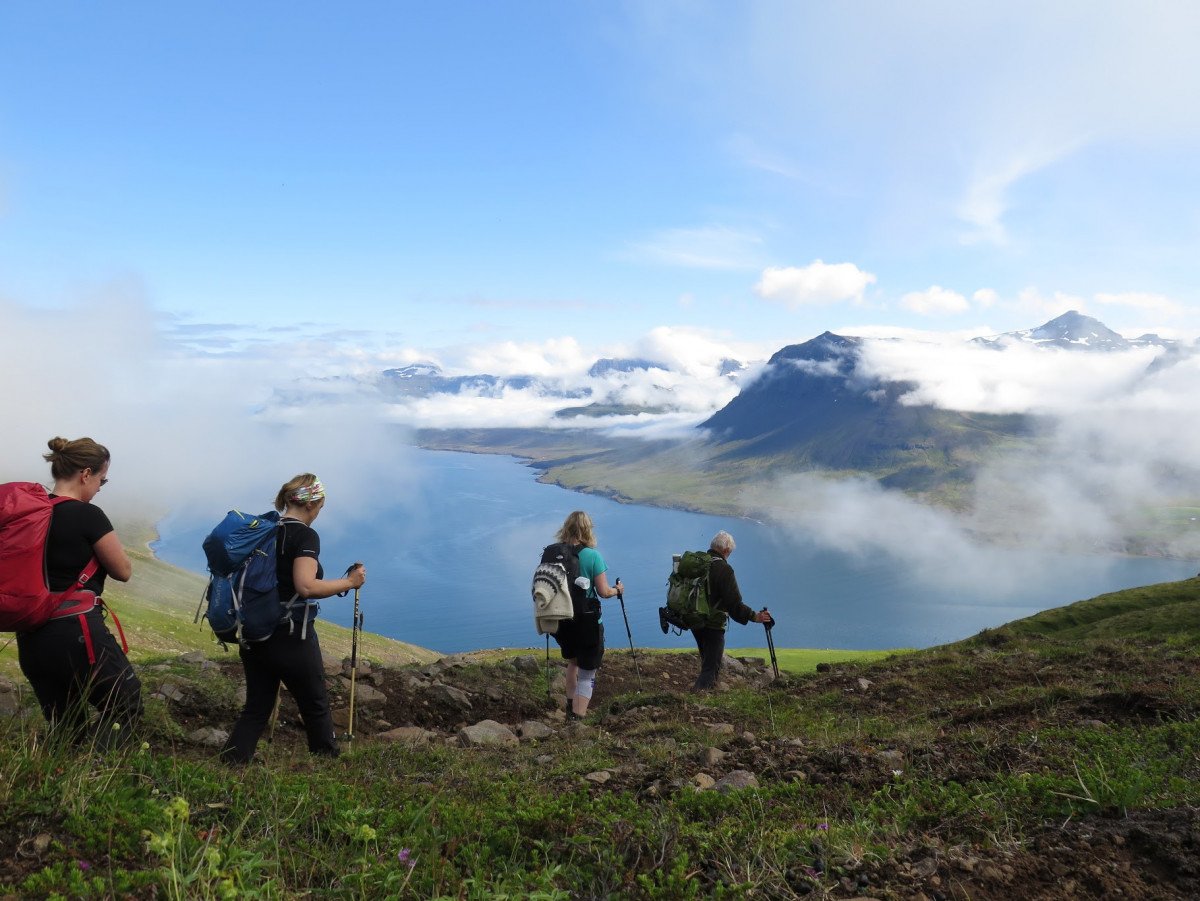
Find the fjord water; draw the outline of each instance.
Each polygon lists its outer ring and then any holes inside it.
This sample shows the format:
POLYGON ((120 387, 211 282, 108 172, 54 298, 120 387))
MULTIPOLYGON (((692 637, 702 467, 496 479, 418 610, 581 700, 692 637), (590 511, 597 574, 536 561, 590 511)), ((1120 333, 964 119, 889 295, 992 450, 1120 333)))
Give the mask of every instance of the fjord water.
MULTIPOLYGON (((334 485, 328 508, 317 522, 326 576, 337 576, 352 560, 365 560, 370 577, 360 596, 367 630, 447 653, 484 648, 542 646, 532 623, 529 580, 542 550, 570 510, 585 509, 592 515, 611 580, 619 575, 625 586, 625 606, 636 646, 693 647, 690 636, 661 633, 657 618, 673 553, 706 547, 713 533, 722 528, 734 534, 738 546, 731 559, 747 604, 769 607, 777 620, 774 636, 777 647, 876 649, 928 646, 964 638, 982 629, 1108 591, 1189 577, 1195 573, 1195 562, 1152 558, 1051 554, 1030 550, 986 549, 968 564, 957 555, 917 571, 897 558, 828 550, 810 538, 754 521, 624 504, 535 482, 535 471, 510 457, 416 450, 409 458, 420 470, 414 493, 380 514, 339 507, 334 485)), ((161 559, 200 573, 205 569, 199 543, 225 510, 215 509, 199 520, 174 515, 160 523, 155 552, 161 559)), ((615 598, 603 605, 609 647, 629 647, 620 605, 615 598)), ((730 647, 765 647, 762 626, 729 624, 730 647)), ((346 626, 351 623, 352 597, 322 600, 322 617, 346 626)))

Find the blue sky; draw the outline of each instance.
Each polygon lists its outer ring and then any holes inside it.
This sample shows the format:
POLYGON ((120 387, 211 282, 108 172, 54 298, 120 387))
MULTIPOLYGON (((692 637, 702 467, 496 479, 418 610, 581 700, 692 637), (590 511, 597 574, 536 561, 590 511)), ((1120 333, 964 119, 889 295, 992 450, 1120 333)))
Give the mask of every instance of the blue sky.
POLYGON ((447 348, 561 340, 631 349, 655 328, 702 328, 729 340, 779 346, 831 329, 900 328, 970 332, 1028 328, 1070 308, 1083 309, 1121 331, 1200 335, 1200 213, 1197 9, 1182 3, 929 3, 651 2, 96 4, 44 3, 0 5, 0 300, 9 310, 60 311, 118 296, 167 331, 218 349, 230 341, 304 335, 415 360, 447 348))

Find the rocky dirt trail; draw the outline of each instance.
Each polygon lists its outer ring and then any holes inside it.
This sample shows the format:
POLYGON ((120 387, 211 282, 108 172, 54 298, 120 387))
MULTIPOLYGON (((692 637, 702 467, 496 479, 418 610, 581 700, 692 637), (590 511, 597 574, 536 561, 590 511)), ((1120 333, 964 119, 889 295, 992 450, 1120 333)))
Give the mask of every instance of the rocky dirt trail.
MULTIPOLYGON (((357 673, 355 729, 357 740, 508 749, 530 746, 543 764, 580 743, 601 743, 611 765, 582 775, 547 776, 547 791, 631 792, 653 804, 682 791, 727 791, 800 782, 825 795, 828 818, 853 818, 856 807, 887 787, 903 772, 930 774, 965 785, 1004 772, 1034 771, 1041 750, 1004 741, 1033 728, 1081 726, 1115 729, 1144 722, 1196 718, 1196 706, 1175 701, 1165 688, 1187 663, 1102 646, 1085 657, 1056 661, 1018 650, 983 649, 919 662, 903 657, 869 667, 825 665, 812 677, 775 680, 761 660, 727 660, 722 690, 747 686, 762 694, 762 709, 741 719, 689 690, 699 665, 694 654, 607 654, 589 716, 584 724, 568 724, 563 712, 562 663, 552 656, 548 682, 545 657, 530 653, 487 662, 476 655, 452 655, 429 665, 388 669, 363 663, 357 673), (860 741, 839 743, 768 728, 772 709, 811 705, 832 695, 845 715, 894 718, 926 717, 939 724, 931 741, 860 741), (989 695, 1017 696, 1029 685, 1029 700, 988 703, 989 695), (1031 689, 1054 685, 1051 702, 1031 689)), ((1022 843, 991 841, 979 823, 941 823, 897 836, 888 853, 837 861, 834 887, 817 890, 826 862, 819 823, 796 823, 809 838, 810 858, 788 877, 796 895, 824 890, 829 897, 943 899, 1200 898, 1200 813, 1190 806, 1026 825, 1022 843)), ((191 738, 193 754, 221 738, 236 713, 237 693, 219 704, 150 670, 142 676, 191 738)), ((294 706, 285 693, 274 741, 304 767, 303 738, 294 706)), ((349 662, 330 659, 326 667, 339 728, 348 722, 349 662)), ((218 669, 234 685, 242 678, 236 661, 216 664, 193 655, 192 666, 218 669)))

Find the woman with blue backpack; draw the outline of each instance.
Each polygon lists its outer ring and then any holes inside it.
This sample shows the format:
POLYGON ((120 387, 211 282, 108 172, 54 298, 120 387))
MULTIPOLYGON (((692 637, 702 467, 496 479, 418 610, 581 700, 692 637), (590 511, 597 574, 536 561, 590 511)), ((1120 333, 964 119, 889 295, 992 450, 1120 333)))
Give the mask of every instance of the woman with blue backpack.
POLYGON ((302 599, 305 603, 291 605, 295 612, 264 641, 239 644, 239 652, 246 678, 246 703, 220 756, 233 764, 249 763, 276 704, 280 683, 287 687, 297 704, 306 732, 310 754, 336 757, 339 753, 325 681, 324 666, 318 638, 313 623, 318 607, 315 601, 360 588, 366 580, 365 566, 356 563, 342 578, 326 579, 320 561, 320 538, 311 526, 325 505, 325 488, 315 474, 303 473, 286 482, 278 492, 274 507, 282 514, 276 546, 276 569, 280 599, 302 599))

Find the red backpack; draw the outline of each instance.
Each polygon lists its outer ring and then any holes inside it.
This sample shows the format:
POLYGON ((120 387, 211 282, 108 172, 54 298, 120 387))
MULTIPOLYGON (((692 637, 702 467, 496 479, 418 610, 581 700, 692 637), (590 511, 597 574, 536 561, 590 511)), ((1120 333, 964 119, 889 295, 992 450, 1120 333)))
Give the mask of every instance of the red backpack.
POLYGON ((95 594, 79 590, 98 570, 99 562, 93 557, 71 588, 64 592, 51 592, 47 584, 46 561, 46 544, 53 507, 69 497, 50 498, 45 488, 38 483, 13 482, 0 485, 0 631, 30 631, 45 624, 65 601, 73 600, 78 592, 81 603, 90 598, 95 604, 95 594))

